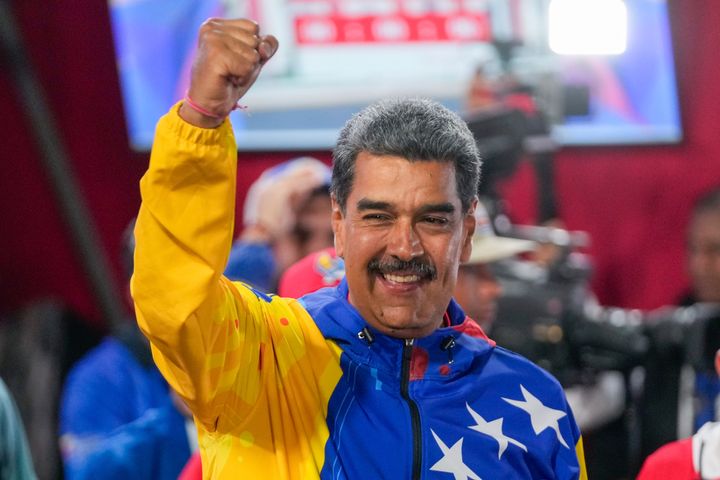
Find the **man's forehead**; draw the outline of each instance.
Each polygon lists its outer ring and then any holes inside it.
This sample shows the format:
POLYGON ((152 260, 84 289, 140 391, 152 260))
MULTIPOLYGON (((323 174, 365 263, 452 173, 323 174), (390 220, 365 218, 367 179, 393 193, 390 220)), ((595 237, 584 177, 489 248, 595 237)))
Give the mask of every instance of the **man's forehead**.
POLYGON ((714 210, 710 210, 706 211, 702 211, 695 214, 692 219, 692 224, 697 225, 699 224, 705 226, 710 225, 714 226, 716 225, 720 225, 720 211, 714 210))
POLYGON ((383 180, 393 180, 402 176, 398 181, 404 183, 409 182, 413 183, 424 180, 428 183, 435 183, 438 187, 455 186, 456 178, 455 166, 453 162, 444 160, 417 160, 395 155, 378 155, 363 151, 357 156, 353 183, 358 183, 359 180, 373 185, 383 180))
POLYGON ((695 215, 691 222, 688 234, 690 238, 697 237, 708 237, 706 236, 720 237, 720 213, 710 212, 705 212, 695 215))
POLYGON ((402 160, 410 165, 421 164, 425 163, 430 164, 437 163, 450 165, 449 166, 454 168, 454 163, 452 160, 445 158, 417 158, 400 153, 376 153, 362 149, 356 156, 356 163, 360 163, 364 161, 373 160, 385 161, 388 160, 402 160))

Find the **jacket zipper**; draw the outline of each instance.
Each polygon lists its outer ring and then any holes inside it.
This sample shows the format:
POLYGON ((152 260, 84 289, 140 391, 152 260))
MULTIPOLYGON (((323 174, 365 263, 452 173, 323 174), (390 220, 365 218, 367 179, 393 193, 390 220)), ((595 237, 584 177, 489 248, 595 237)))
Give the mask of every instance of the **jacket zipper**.
POLYGON ((401 387, 401 396, 407 402, 410 411, 413 441, 413 456, 412 479, 417 480, 421 479, 421 464, 422 452, 420 428, 420 419, 419 410, 415 401, 410 398, 409 393, 409 386, 411 359, 414 339, 406 339, 404 345, 402 354, 401 387))

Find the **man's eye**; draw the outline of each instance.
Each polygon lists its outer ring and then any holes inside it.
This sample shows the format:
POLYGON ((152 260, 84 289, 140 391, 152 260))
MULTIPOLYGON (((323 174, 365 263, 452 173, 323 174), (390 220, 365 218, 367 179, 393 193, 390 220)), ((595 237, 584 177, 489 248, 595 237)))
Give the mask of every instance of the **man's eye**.
POLYGON ((374 222, 385 221, 389 220, 390 217, 386 214, 374 213, 372 214, 367 214, 363 216, 363 220, 374 222))
POLYGON ((424 222, 433 225, 444 225, 448 224, 449 220, 447 218, 443 217, 431 216, 430 216, 422 218, 424 222))

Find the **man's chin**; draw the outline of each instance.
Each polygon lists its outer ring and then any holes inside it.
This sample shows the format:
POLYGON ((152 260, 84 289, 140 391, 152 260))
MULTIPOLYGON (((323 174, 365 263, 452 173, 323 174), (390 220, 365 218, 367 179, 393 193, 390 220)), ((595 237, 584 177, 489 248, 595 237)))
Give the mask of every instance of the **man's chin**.
POLYGON ((411 339, 425 337, 431 333, 436 329, 415 325, 383 325, 383 327, 380 331, 384 334, 395 338, 406 339, 411 339))
POLYGON ((417 309, 409 308, 398 308, 384 313, 378 326, 380 330, 389 335, 400 338, 416 338, 428 335, 440 326, 441 318, 436 320, 432 319, 418 318, 417 313, 417 309))

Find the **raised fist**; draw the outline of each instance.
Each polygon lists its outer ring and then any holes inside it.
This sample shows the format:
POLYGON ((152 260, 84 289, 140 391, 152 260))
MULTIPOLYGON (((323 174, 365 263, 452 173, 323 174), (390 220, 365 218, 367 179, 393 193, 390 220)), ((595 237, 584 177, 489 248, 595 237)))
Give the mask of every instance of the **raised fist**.
POLYGON ((192 66, 190 86, 188 96, 199 109, 194 109, 185 103, 180 110, 180 115, 188 122, 203 127, 217 127, 233 109, 239 99, 245 94, 255 81, 264 65, 274 54, 278 47, 278 40, 272 35, 261 36, 259 26, 253 21, 242 19, 229 20, 212 18, 206 21, 199 30, 197 53, 192 66), (203 110, 211 115, 202 114, 203 110))

